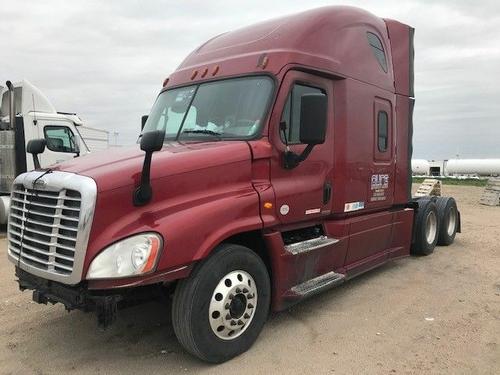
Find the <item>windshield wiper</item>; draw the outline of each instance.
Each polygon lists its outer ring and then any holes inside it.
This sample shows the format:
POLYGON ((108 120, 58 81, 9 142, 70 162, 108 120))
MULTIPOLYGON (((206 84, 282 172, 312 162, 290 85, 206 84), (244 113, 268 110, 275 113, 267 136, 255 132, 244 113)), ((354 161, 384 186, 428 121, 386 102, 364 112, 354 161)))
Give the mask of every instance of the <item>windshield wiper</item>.
POLYGON ((222 135, 222 133, 217 132, 207 129, 200 129, 196 130, 186 130, 182 131, 181 135, 184 134, 205 134, 214 136, 220 139, 222 135))

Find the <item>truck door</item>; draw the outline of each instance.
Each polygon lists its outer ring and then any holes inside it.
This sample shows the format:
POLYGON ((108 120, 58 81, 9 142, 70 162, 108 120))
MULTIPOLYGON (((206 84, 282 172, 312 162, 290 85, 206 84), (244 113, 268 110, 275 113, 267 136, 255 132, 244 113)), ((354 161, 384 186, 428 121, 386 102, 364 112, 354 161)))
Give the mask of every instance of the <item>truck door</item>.
POLYGON ((333 110, 332 81, 303 72, 291 71, 286 74, 281 86, 271 119, 270 128, 270 139, 273 144, 273 156, 271 162, 271 180, 275 193, 277 214, 282 224, 290 224, 318 220, 330 213, 332 200, 333 132, 333 110), (308 158, 293 169, 285 169, 283 161, 283 155, 286 150, 285 139, 285 133, 290 151, 300 154, 307 146, 299 142, 300 110, 301 97, 306 94, 319 94, 326 95, 328 99, 328 113, 326 139, 324 143, 314 147, 308 158), (284 123, 285 130, 280 130, 280 123, 284 123))

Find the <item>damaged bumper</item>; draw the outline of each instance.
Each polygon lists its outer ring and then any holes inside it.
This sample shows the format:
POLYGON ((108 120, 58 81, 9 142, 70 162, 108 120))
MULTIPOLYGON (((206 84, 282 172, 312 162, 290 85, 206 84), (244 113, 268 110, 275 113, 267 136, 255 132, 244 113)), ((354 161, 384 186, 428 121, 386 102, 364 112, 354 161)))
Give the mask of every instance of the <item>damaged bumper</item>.
POLYGON ((115 321, 118 309, 127 305, 131 305, 140 300, 150 299, 161 294, 160 288, 152 286, 147 288, 135 288, 115 290, 89 290, 84 283, 72 286, 63 284, 55 281, 44 279, 26 272, 16 266, 16 275, 18 279, 19 287, 21 291, 28 290, 33 290, 33 301, 41 304, 45 304, 49 303, 54 304, 59 303, 63 304, 68 311, 75 310, 80 310, 86 312, 95 312, 97 315, 99 327, 105 328, 115 321))

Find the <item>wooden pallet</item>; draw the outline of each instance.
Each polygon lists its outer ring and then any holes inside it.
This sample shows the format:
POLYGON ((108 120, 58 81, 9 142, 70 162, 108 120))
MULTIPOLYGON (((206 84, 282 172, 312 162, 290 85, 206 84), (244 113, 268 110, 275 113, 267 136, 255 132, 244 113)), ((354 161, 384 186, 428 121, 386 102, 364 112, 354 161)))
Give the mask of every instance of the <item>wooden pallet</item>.
POLYGON ((480 204, 491 206, 496 206, 500 205, 500 179, 496 178, 489 179, 487 184, 480 199, 480 204))
POLYGON ((416 193, 415 192, 415 197, 432 196, 441 196, 441 181, 440 181, 436 179, 425 179, 419 187, 416 193))

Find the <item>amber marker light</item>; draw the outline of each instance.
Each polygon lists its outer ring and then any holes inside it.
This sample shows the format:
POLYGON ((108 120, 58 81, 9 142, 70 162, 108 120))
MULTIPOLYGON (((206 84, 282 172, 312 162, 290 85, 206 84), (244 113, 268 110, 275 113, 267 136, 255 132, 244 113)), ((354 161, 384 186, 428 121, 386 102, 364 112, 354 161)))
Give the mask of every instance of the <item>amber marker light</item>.
POLYGON ((265 56, 262 62, 262 66, 261 64, 262 69, 265 69, 269 61, 269 60, 268 56, 265 56))
POLYGON ((151 243, 150 253, 147 261, 142 270, 142 273, 147 273, 153 270, 160 248, 160 240, 156 237, 150 237, 149 239, 151 243))
POLYGON ((271 209, 273 206, 274 205, 270 202, 265 202, 264 204, 264 208, 267 209, 271 209))
POLYGON ((205 68, 202 73, 201 76, 201 78, 203 78, 207 75, 208 71, 208 68, 205 68))
POLYGON ((192 72, 191 79, 192 80, 197 76, 198 72, 199 71, 195 70, 192 72))
POLYGON ((162 88, 163 87, 164 87, 168 84, 169 80, 169 77, 167 77, 163 82, 162 88))
POLYGON ((257 63, 257 67, 260 67, 261 69, 265 69, 269 61, 267 54, 266 55, 265 53, 260 55, 257 63))
POLYGON ((212 76, 215 76, 218 72, 220 68, 219 65, 216 65, 213 70, 212 72, 212 76))

